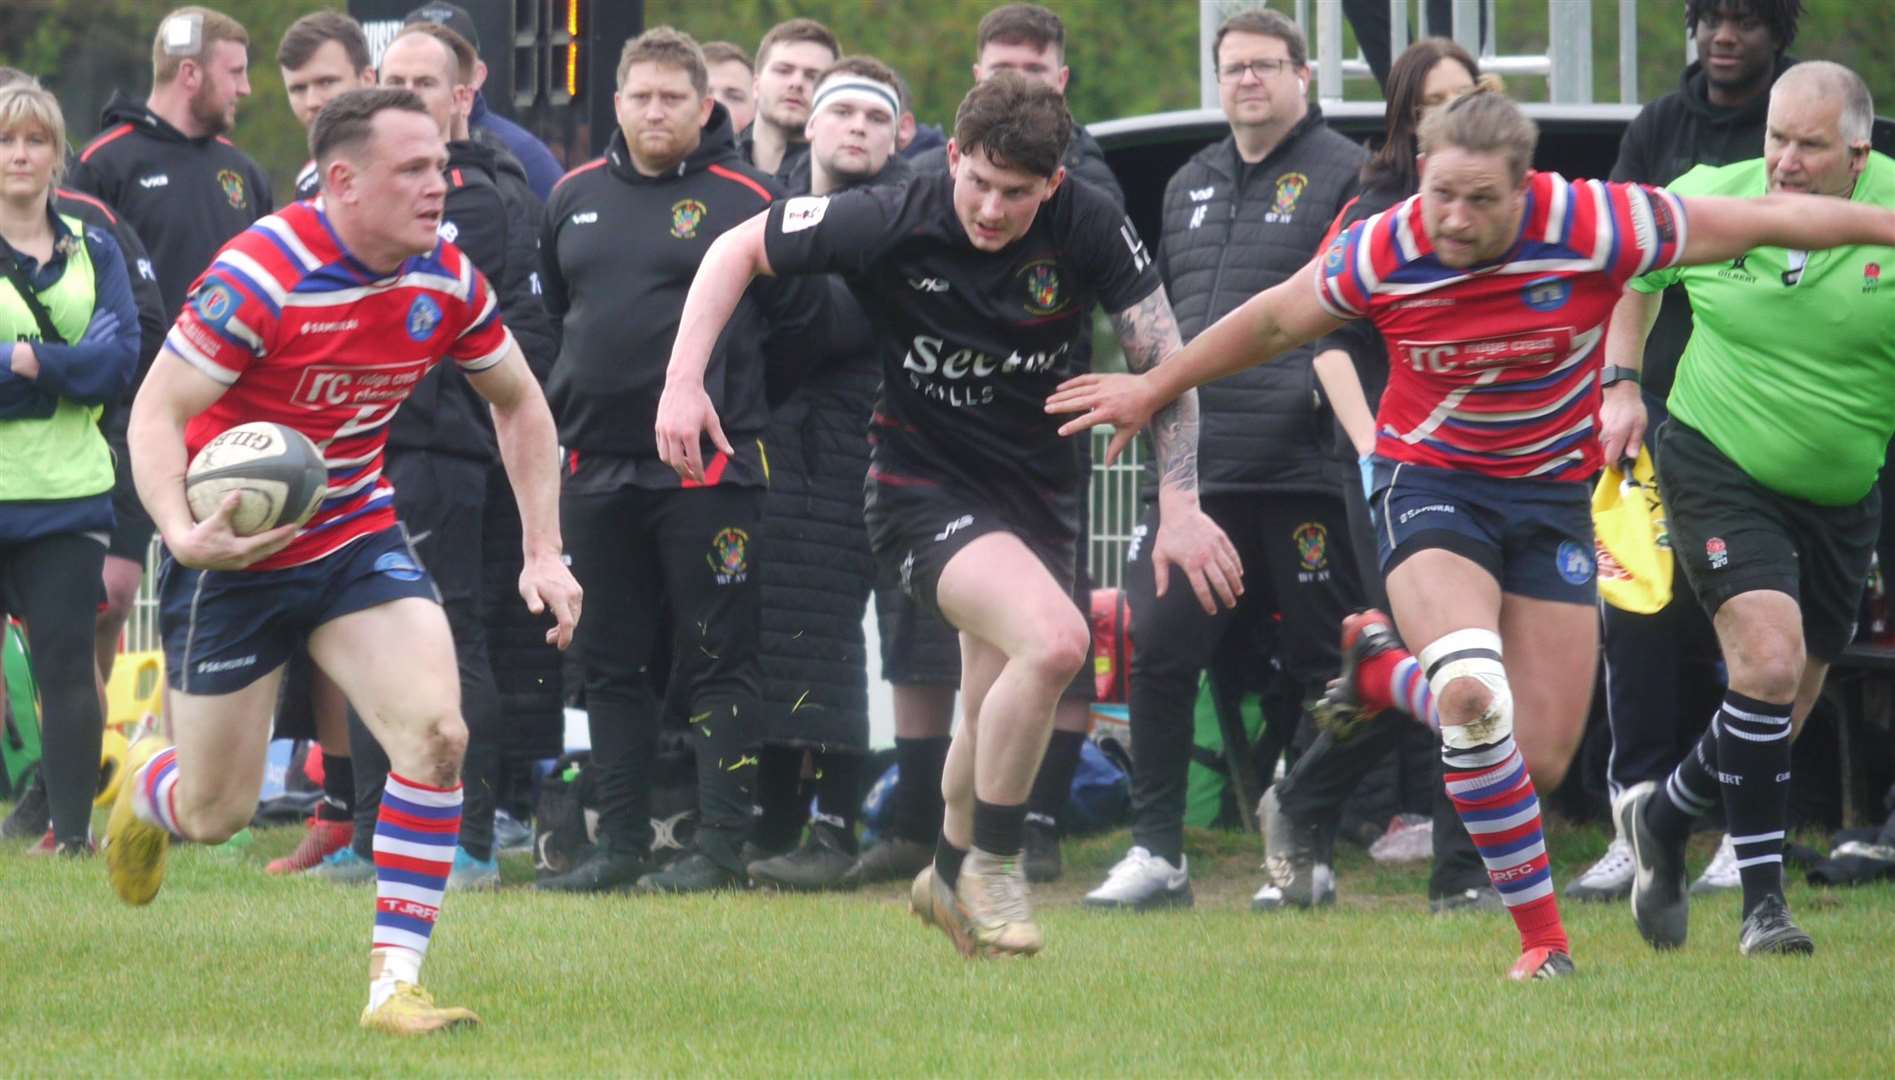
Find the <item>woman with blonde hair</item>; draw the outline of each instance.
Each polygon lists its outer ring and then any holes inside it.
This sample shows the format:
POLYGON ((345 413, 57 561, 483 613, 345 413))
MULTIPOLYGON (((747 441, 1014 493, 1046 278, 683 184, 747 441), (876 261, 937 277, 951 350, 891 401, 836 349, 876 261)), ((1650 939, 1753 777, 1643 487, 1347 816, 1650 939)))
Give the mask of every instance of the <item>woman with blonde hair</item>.
POLYGON ((23 621, 41 699, 44 776, 52 826, 38 850, 77 856, 91 853, 90 820, 103 729, 94 666, 93 627, 107 537, 112 528, 113 459, 98 423, 102 409, 125 391, 134 370, 139 341, 138 319, 123 254, 111 235, 53 210, 52 196, 67 159, 66 127, 56 98, 27 81, 0 88, 0 557, 0 616, 13 615, 23 621))

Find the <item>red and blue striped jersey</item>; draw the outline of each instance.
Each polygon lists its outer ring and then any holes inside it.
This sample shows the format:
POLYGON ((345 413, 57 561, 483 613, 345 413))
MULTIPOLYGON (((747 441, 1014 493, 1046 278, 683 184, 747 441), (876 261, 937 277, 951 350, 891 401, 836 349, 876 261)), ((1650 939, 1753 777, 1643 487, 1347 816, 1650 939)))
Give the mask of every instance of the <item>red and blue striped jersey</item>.
POLYGON ((1391 373, 1377 416, 1377 454, 1391 460, 1502 477, 1581 481, 1598 472, 1599 375, 1609 317, 1628 279, 1678 263, 1687 240, 1683 203, 1669 192, 1641 185, 1565 179, 1555 173, 1530 173, 1520 233, 1513 248, 1499 261, 1468 268, 1447 267, 1435 256, 1423 226, 1420 194, 1345 229, 1326 250, 1316 281, 1318 301, 1334 317, 1370 319, 1386 341, 1391 373))
POLYGON ((188 301, 165 341, 168 349, 229 390, 186 427, 186 449, 192 455, 218 433, 240 423, 266 419, 303 432, 321 449, 329 472, 326 499, 287 548, 249 568, 267 570, 310 563, 395 522, 392 487, 381 473, 390 419, 421 378, 445 355, 471 374, 499 364, 513 345, 510 333, 500 321, 495 293, 469 258, 445 240, 430 254, 407 259, 393 275, 376 275, 349 253, 328 221, 320 199, 296 203, 255 223, 226 244, 191 288, 188 301))

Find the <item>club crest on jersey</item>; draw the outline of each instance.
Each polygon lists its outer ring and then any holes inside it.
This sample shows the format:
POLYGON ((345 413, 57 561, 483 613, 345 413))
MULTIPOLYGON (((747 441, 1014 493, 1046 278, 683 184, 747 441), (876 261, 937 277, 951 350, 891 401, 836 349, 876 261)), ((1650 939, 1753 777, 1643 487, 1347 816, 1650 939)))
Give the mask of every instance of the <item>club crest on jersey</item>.
POLYGON ((707 215, 707 208, 698 200, 687 198, 674 203, 671 208, 671 220, 670 233, 674 238, 685 239, 695 238, 699 227, 707 215))
POLYGON ((1878 262, 1868 262, 1863 269, 1863 278, 1861 290, 1864 293, 1873 293, 1878 289, 1881 270, 1878 262))
POLYGON ((1325 258, 1325 270, 1332 274, 1340 271, 1344 263, 1346 247, 1346 233, 1337 237, 1329 248, 1325 258))
POLYGON ((1291 220, 1299 198, 1308 185, 1308 176, 1299 172, 1290 172, 1279 177, 1276 184, 1274 204, 1271 209, 1265 216, 1265 221, 1271 223, 1285 223, 1291 220))
POLYGON ((1310 572, 1325 570, 1328 566, 1327 551, 1328 536, 1326 528, 1322 523, 1306 522, 1296 527, 1292 535, 1303 570, 1310 572))
POLYGON ((1524 304, 1535 311, 1549 313, 1564 307, 1572 295, 1572 285, 1568 279, 1557 277, 1543 277, 1529 281, 1521 289, 1521 299, 1524 304))
POLYGON ((712 540, 712 552, 706 556, 717 584, 724 585, 744 582, 747 577, 748 535, 744 529, 729 527, 718 532, 712 540))
POLYGON ((246 205, 244 181, 238 173, 228 168, 218 171, 217 181, 232 208, 241 209, 246 205))
POLYGON ((1026 292, 1025 307, 1028 313, 1037 316, 1048 316, 1056 313, 1067 306, 1057 265, 1051 260, 1037 260, 1026 265, 1019 273, 1026 292))
POLYGON ((1564 581, 1572 585, 1582 585, 1593 578, 1594 570, 1594 562, 1592 556, 1577 542, 1567 540, 1561 542, 1556 551, 1555 558, 1555 569, 1564 581))
POLYGON ((442 315, 441 309, 435 301, 426 295, 421 295, 416 297, 407 315, 406 322, 406 332, 411 339, 417 342, 423 342, 432 336, 441 321, 442 315))
POLYGON ((197 298, 196 309, 199 316, 206 323, 221 328, 238 306, 236 296, 230 288, 220 282, 212 282, 205 286, 200 292, 197 298))

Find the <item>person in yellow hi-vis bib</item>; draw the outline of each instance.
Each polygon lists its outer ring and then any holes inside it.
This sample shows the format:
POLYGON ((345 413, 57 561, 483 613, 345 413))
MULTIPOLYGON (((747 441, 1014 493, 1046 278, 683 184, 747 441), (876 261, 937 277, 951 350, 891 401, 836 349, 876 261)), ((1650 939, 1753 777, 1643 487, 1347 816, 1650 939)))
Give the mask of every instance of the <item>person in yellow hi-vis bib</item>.
MULTIPOLYGON (((1881 515, 1877 476, 1895 425, 1895 296, 1881 290, 1882 267, 1895 267, 1895 247, 1857 246, 1814 252, 1757 247, 1727 264, 1674 268, 1635 279, 1613 315, 1606 362, 1635 370, 1664 286, 1684 284, 1696 321, 1669 399, 1670 420, 1658 430, 1657 473, 1677 558, 1699 601, 1711 615, 1729 672, 1728 691, 1708 732, 1661 786, 1647 782, 1623 791, 1613 810, 1638 865, 1631 904, 1640 932, 1656 949, 1681 946, 1687 931, 1684 844, 1693 819, 1709 809, 1720 789, 1744 895, 1740 948, 1745 954, 1813 952, 1812 938, 1793 922, 1782 896, 1781 866, 1790 772, 1790 740, 1821 689, 1828 668, 1850 641, 1881 515)), ((1895 161, 1870 149, 1873 103, 1863 80, 1842 65, 1812 61, 1786 71, 1771 92, 1764 158, 1685 173, 1670 188, 1684 196, 1795 193, 1895 208, 1895 161)), ((1636 451, 1643 437, 1644 408, 1634 379, 1607 389, 1600 435, 1608 461, 1636 451)))

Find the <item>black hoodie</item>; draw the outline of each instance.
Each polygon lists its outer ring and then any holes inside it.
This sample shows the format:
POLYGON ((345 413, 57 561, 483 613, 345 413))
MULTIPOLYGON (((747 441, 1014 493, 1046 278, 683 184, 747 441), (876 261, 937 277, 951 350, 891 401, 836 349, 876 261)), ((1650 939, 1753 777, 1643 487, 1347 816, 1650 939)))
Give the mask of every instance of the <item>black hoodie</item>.
POLYGON ((164 300, 166 321, 176 318, 191 284, 228 240, 274 209, 268 177, 253 160, 222 136, 189 139, 142 104, 117 93, 102 112, 102 132, 81 152, 68 177, 65 186, 102 199, 130 223, 150 254, 164 300))
MULTIPOLYGON (((563 340, 547 389, 562 444, 569 452, 568 487, 678 487, 678 476, 657 457, 653 430, 656 409, 687 291, 708 248, 717 237, 763 211, 782 193, 774 181, 742 160, 732 138, 728 114, 720 103, 702 129, 701 141, 685 160, 658 178, 639 175, 631 161, 623 133, 615 131, 604 156, 569 172, 552 191, 541 236, 540 253, 546 306, 562 322, 563 340)), ((704 384, 737 457, 728 462, 705 440, 706 476, 715 482, 759 487, 766 482, 759 439, 768 420, 764 381, 766 355, 807 346, 810 331, 824 314, 826 291, 820 278, 764 278, 752 283, 715 346, 704 384)))
MULTIPOLYGON (((1625 131, 1610 180, 1664 186, 1699 164, 1722 165, 1762 156, 1769 94, 1767 88, 1746 104, 1732 108, 1713 105, 1708 98, 1708 80, 1699 61, 1691 63, 1682 74, 1679 89, 1644 106, 1625 131)), ((1692 328, 1691 312, 1681 286, 1666 290, 1660 314, 1645 347, 1642 381, 1649 403, 1661 406, 1668 394, 1677 364, 1692 328)), ((1778 54, 1770 85, 1797 61, 1786 54, 1778 54)), ((1654 425, 1664 414, 1656 410, 1650 419, 1654 425)))

